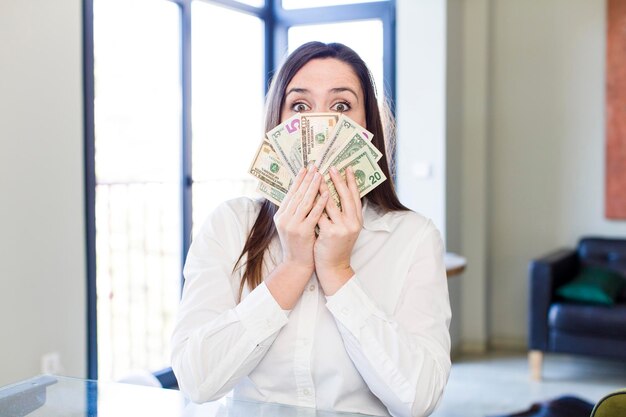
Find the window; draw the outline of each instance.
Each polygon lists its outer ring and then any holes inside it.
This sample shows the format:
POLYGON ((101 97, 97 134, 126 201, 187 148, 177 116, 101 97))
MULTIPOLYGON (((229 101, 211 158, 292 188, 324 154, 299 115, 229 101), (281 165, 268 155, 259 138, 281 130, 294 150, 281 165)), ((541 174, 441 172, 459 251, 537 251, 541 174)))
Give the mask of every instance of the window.
POLYGON ((85 0, 85 57, 86 169, 88 272, 89 378, 117 379, 137 369, 156 371, 169 366, 169 342, 181 289, 181 269, 193 234, 213 207, 227 199, 242 195, 255 195, 255 181, 246 173, 263 130, 263 100, 272 71, 286 52, 311 39, 348 43, 366 60, 375 78, 379 93, 384 89, 393 98, 394 1, 338 1, 313 2, 278 0, 85 0))
POLYGON ((348 45, 363 58, 372 73, 378 90, 382 92, 383 85, 383 27, 381 19, 374 19, 351 22, 345 22, 294 26, 289 28, 288 35, 289 50, 293 51, 300 45, 313 40, 325 42, 339 42, 348 45))
POLYGON ((95 209, 97 264, 96 272, 99 376, 104 379, 118 378, 132 369, 163 367, 168 363, 168 354, 164 350, 171 332, 179 291, 179 280, 171 278, 178 276, 181 265, 179 253, 180 243, 180 166, 181 114, 180 58, 180 11, 176 4, 163 0, 106 0, 94 2, 95 115, 95 209))
POLYGON ((192 5, 191 33, 192 57, 192 95, 193 99, 192 122, 193 223, 194 229, 200 227, 207 214, 214 206, 227 199, 243 195, 255 196, 256 182, 247 172, 259 139, 259 133, 263 131, 264 73, 264 57, 262 41, 264 37, 264 23, 259 17, 209 3, 194 1, 192 5), (228 39, 228 42, 215 42, 215 39, 228 39), (246 29, 242 37, 242 28, 246 29))
POLYGON ((282 7, 285 9, 297 9, 310 8, 330 6, 346 4, 351 4, 366 3, 373 2, 379 0, 282 0, 282 7))

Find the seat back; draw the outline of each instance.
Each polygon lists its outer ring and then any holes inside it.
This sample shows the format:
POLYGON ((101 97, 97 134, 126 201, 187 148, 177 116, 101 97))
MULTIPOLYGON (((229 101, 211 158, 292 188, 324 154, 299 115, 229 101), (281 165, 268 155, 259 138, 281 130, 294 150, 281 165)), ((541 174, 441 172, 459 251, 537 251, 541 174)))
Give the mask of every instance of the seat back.
MULTIPOLYGON (((604 268, 616 272, 626 279, 626 239, 594 237, 585 237, 580 240, 577 249, 578 255, 582 266, 595 266, 604 268)), ((626 300, 626 286, 625 284, 622 293, 618 298, 620 300, 626 300)))
POLYGON ((598 266, 605 267, 626 276, 626 239, 590 237, 580 239, 578 246, 578 254, 583 266, 598 266))

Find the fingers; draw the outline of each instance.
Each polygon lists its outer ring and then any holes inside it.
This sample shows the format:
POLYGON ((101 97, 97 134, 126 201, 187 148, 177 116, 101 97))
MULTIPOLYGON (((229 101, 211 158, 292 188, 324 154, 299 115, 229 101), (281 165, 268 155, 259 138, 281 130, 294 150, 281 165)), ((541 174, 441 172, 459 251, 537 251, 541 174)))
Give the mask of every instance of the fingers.
MULTIPOLYGON (((317 222, 321 230, 322 229, 327 229, 328 227, 332 225, 332 221, 325 215, 321 215, 318 220, 318 222, 317 222)), ((334 205, 335 204, 331 202, 331 204, 333 204, 334 205)))
POLYGON ((312 179, 309 184, 299 204, 296 209, 295 214, 295 218, 300 219, 304 219, 309 214, 317 196, 319 191, 320 183, 322 180, 321 175, 317 172, 315 172, 312 179))
POLYGON ((346 172, 346 178, 348 186, 353 200, 355 204, 355 210, 358 217, 361 218, 362 214, 362 208, 360 194, 356 183, 356 179, 352 167, 347 167, 346 172))
MULTIPOLYGON (((309 188, 309 186, 313 180, 315 176, 316 170, 312 164, 307 171, 306 169, 303 179, 297 184, 294 183, 291 188, 290 192, 294 191, 287 204, 282 203, 285 207, 285 210, 290 213, 295 213, 305 195, 309 188)), ((297 174, 301 176, 301 173, 297 174)))
POLYGON ((285 197, 280 206, 278 211, 284 211, 286 208, 304 179, 307 172, 305 168, 301 168, 290 187, 285 197))
MULTIPOLYGON (((341 209, 336 205, 334 200, 329 197, 326 204, 326 211, 330 219, 338 219, 341 214, 341 209)), ((326 182, 322 181, 320 185, 320 192, 324 193, 328 193, 330 197, 330 191, 326 182)))
POLYGON ((334 200, 330 198, 330 191, 328 186, 313 164, 307 169, 302 168, 296 177, 279 210, 284 213, 290 213, 294 220, 315 224, 321 221, 320 226, 339 219, 344 215, 350 218, 356 218, 361 222, 362 214, 362 207, 358 188, 353 170, 348 166, 345 171, 345 179, 334 166, 329 169, 330 178, 341 203, 341 208, 336 205, 334 200), (321 216, 325 208, 328 216, 321 216))
MULTIPOLYGON (((337 168, 333 166, 329 169, 331 178, 339 196, 343 212, 344 212, 349 216, 356 216, 356 211, 355 202, 346 182, 342 177, 337 168)), ((351 180, 354 182, 354 175, 351 180)))
POLYGON ((326 191, 321 193, 317 199, 315 204, 309 213, 305 221, 309 223, 313 226, 318 223, 320 219, 324 219, 328 221, 328 219, 322 214, 325 207, 329 198, 329 193, 330 192, 326 191))

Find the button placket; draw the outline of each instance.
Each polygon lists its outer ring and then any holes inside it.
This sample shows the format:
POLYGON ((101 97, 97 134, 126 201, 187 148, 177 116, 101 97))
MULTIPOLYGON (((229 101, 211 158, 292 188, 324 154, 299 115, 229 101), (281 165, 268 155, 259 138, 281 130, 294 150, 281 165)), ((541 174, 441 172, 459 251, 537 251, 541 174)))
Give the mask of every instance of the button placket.
POLYGON ((302 406, 315 407, 315 389, 312 376, 311 363, 314 333, 317 318, 318 302, 317 280, 314 274, 303 293, 300 303, 301 313, 299 317, 294 356, 294 375, 296 382, 296 392, 298 400, 298 404, 302 406))

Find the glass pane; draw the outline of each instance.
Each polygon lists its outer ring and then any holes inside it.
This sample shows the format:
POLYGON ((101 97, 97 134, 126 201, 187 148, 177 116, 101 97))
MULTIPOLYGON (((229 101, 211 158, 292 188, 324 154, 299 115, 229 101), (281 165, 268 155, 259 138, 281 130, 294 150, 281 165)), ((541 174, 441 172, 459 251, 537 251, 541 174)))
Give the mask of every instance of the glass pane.
POLYGON ((282 7, 285 9, 298 9, 307 8, 322 7, 340 5, 350 4, 369 3, 382 0, 282 0, 282 7))
POLYGON ((363 21, 346 22, 326 24, 295 26, 288 29, 288 41, 289 53, 304 43, 311 41, 332 42, 337 42, 345 44, 357 52, 366 63, 371 71, 375 81, 379 98, 383 95, 383 31, 382 20, 367 20, 363 21))
POLYGON ((169 366, 169 342, 180 292, 180 186, 181 102, 180 67, 180 11, 178 5, 166 0, 94 0, 95 111, 96 185, 96 220, 98 368, 99 379, 118 379, 138 369, 156 370, 169 366))
POLYGON ((94 0, 95 81, 96 173, 100 181, 174 180, 179 174, 179 165, 176 156, 179 152, 181 95, 180 86, 180 66, 179 51, 180 37, 178 6, 166 0, 94 0))
POLYGON ((194 224, 194 234, 210 210, 222 201, 241 195, 255 195, 256 183, 248 170, 256 149, 264 134, 263 121, 264 83, 264 27, 262 21, 256 17, 229 9, 202 2, 193 2, 192 7, 192 72, 193 168, 194 186, 193 190, 194 224))

